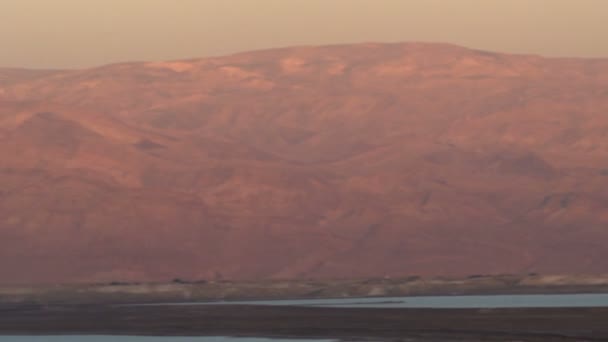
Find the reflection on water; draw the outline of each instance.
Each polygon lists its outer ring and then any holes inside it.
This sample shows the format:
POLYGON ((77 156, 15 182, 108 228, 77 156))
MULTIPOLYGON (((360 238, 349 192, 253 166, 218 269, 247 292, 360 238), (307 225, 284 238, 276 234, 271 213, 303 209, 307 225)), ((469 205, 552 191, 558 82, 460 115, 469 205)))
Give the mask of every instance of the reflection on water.
POLYGON ((225 305, 236 304, 261 305, 308 306, 368 308, 541 308, 564 307, 608 307, 608 294, 559 294, 557 295, 495 295, 473 296, 441 296, 407 297, 363 298, 335 299, 274 300, 270 301, 245 301, 202 303, 186 303, 164 304, 158 305, 198 305, 221 304, 225 305))
POLYGON ((150 337, 128 336, 81 336, 77 335, 71 336, 0 336, 0 342, 77 342, 81 341, 88 342, 297 342, 332 342, 329 340, 303 340, 255 338, 216 337, 150 337))

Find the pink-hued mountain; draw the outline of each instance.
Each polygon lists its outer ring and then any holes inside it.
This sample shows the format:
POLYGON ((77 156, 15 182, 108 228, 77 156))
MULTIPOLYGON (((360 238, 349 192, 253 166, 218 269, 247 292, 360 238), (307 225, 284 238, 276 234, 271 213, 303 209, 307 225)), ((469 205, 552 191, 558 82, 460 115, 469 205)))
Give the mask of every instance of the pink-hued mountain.
POLYGON ((0 69, 0 283, 27 282, 196 279, 327 278, 403 275, 462 275, 482 273, 587 273, 608 271, 608 59, 555 59, 484 52, 443 44, 406 43, 287 48, 212 58, 171 62, 127 63, 73 71, 37 71, 0 69))

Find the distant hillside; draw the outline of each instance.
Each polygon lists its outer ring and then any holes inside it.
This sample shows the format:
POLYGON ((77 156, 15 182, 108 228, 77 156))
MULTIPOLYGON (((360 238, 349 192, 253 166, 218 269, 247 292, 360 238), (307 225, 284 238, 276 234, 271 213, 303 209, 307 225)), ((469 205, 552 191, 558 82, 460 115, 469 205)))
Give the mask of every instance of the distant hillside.
POLYGON ((197 279, 328 278, 398 275, 459 275, 501 273, 608 273, 608 59, 557 59, 485 52, 444 44, 403 43, 288 48, 185 61, 115 64, 87 70, 51 71, 0 70, 0 283, 27 282, 197 279))

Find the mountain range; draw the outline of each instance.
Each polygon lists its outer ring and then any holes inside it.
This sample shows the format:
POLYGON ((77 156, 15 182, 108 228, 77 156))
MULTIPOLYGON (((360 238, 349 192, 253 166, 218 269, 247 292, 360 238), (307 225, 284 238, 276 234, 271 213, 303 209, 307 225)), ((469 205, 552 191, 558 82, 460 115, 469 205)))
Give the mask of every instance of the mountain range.
POLYGON ((121 280, 328 278, 356 278, 413 275, 463 275, 497 273, 608 273, 608 88, 608 59, 551 58, 480 51, 447 44, 422 43, 368 44, 309 46, 248 52, 227 56, 164 62, 132 62, 78 70, 0 69, 0 283, 89 282, 121 280))

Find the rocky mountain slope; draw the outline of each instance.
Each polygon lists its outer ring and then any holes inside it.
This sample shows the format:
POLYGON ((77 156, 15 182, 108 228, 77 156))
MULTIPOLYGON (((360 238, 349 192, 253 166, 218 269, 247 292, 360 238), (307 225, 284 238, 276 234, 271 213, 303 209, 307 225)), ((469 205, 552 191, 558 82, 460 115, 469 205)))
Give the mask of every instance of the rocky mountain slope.
POLYGON ((323 278, 398 275, 457 275, 518 272, 575 273, 608 272, 608 109, 608 59, 557 59, 485 52, 441 44, 405 43, 286 48, 195 60, 127 63, 84 70, 42 71, 0 69, 0 282, 24 282, 193 279, 323 278))

